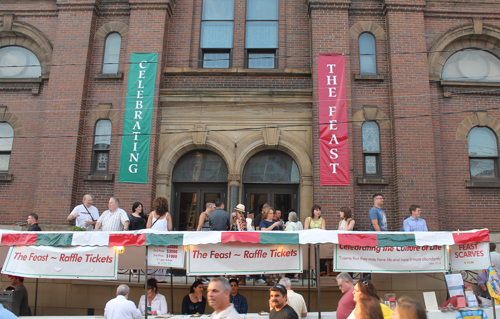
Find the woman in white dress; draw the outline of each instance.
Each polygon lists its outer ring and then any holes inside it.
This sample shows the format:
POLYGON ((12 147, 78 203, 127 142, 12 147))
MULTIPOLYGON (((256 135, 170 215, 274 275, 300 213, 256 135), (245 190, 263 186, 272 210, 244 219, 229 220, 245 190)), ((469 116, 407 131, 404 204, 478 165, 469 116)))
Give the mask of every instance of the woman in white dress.
MULTIPOLYGON (((149 228, 160 231, 172 231, 172 221, 171 216, 168 212, 168 200, 163 197, 157 197, 153 202, 153 211, 149 215, 147 223, 146 228, 149 228)), ((155 278, 159 282, 166 282, 166 269, 157 269, 155 270, 148 270, 148 278, 155 278)))
POLYGON ((352 231, 354 227, 355 223, 355 221, 351 216, 351 211, 349 207, 341 207, 340 212, 340 217, 342 218, 339 224, 338 230, 352 231))

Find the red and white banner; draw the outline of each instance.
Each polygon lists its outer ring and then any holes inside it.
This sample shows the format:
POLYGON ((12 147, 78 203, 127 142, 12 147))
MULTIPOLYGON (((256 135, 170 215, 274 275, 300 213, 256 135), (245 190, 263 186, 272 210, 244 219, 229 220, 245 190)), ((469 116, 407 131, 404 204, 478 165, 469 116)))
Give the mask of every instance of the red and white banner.
POLYGON ((483 242, 481 243, 471 243, 459 245, 454 245, 450 247, 450 251, 451 267, 452 270, 462 270, 487 269, 490 265, 489 242, 483 242))
POLYGON ((116 280, 118 271, 118 255, 117 250, 113 247, 62 247, 40 246, 15 246, 10 248, 9 252, 2 269, 2 274, 32 278, 83 279, 87 279, 116 280))
POLYGON ((270 245, 239 243, 229 243, 220 245, 206 244, 208 245, 190 246, 188 251, 187 266, 187 273, 190 275, 216 275, 225 274, 240 275, 270 273, 297 273, 302 272, 302 252, 299 245, 270 245))
POLYGON ((318 96, 319 118, 320 172, 320 183, 322 186, 333 185, 350 185, 349 164, 349 151, 348 138, 346 86, 345 56, 341 55, 319 55, 317 60, 318 68, 318 96))

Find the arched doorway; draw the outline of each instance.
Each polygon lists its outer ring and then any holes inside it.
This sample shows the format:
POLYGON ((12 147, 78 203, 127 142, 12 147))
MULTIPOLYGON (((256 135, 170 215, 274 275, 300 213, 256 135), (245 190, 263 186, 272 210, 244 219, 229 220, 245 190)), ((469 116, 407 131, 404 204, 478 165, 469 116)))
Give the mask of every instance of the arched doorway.
POLYGON ((220 156, 213 152, 205 150, 196 150, 186 154, 178 160, 173 170, 173 175, 172 179, 173 185, 172 199, 174 210, 172 215, 174 230, 196 230, 198 218, 201 212, 205 211, 205 204, 219 198, 226 202, 227 184, 228 172, 226 163, 220 156))
POLYGON ((267 203, 276 209, 280 209, 284 220, 288 220, 288 212, 293 209, 299 214, 299 194, 300 174, 299 169, 295 161, 288 154, 274 150, 267 150, 258 153, 248 160, 245 166, 243 177, 243 185, 245 200, 247 211, 252 210, 257 214, 261 211, 263 204, 267 203))

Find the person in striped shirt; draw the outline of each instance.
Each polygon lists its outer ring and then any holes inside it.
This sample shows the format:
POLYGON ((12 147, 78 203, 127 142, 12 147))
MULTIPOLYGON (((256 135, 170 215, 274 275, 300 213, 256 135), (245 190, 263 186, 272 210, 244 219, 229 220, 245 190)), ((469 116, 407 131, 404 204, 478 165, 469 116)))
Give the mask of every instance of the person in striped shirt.
POLYGON ((125 231, 129 229, 129 220, 128 215, 123 209, 119 208, 119 201, 116 197, 111 197, 108 203, 109 210, 106 211, 101 215, 96 223, 94 231, 98 231, 102 227, 102 231, 125 231))

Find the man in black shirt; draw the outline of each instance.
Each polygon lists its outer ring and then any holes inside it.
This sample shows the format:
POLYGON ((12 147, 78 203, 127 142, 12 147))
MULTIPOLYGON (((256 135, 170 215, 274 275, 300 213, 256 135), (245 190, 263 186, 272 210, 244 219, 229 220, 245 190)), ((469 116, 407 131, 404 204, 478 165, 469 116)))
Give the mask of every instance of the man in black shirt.
POLYGON ((23 283, 25 278, 21 277, 13 276, 9 276, 11 284, 11 286, 15 287, 14 291, 19 291, 21 292, 21 296, 20 309, 19 316, 31 316, 31 313, 28 302, 28 293, 26 288, 23 283))
POLYGON ((297 314, 294 309, 287 304, 287 289, 282 285, 278 284, 273 286, 270 290, 270 297, 269 304, 272 309, 269 316, 269 319, 299 319, 297 314))
POLYGON ((38 225, 38 215, 34 213, 33 213, 28 216, 27 221, 28 225, 30 225, 28 231, 42 231, 41 229, 38 225))

